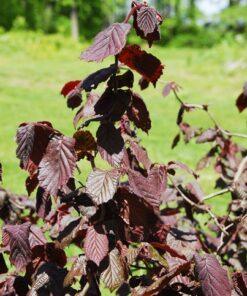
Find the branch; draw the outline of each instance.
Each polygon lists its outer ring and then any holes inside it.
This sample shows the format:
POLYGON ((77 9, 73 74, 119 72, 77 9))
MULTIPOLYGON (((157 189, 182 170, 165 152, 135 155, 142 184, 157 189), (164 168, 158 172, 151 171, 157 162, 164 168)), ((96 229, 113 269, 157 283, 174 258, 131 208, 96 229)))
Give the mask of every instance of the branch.
POLYGON ((245 156, 242 160, 235 175, 233 183, 235 184, 239 179, 244 171, 247 167, 247 156, 245 156))
POLYGON ((188 108, 193 108, 202 110, 206 112, 208 116, 217 128, 220 131, 224 134, 228 136, 244 138, 247 139, 247 135, 245 134, 236 133, 230 132, 221 127, 217 122, 212 114, 208 109, 208 105, 202 104, 203 105, 197 104, 190 104, 184 103, 177 93, 176 90, 173 89, 173 94, 174 92, 175 97, 179 103, 181 105, 188 108))
POLYGON ((212 193, 208 195, 203 198, 203 201, 208 200, 217 196, 219 196, 231 191, 231 190, 230 188, 226 188, 222 190, 217 192, 212 193))
POLYGON ((208 213, 214 221, 215 223, 218 227, 224 234, 228 235, 228 233, 225 229, 219 222, 217 218, 214 213, 212 213, 210 209, 205 205, 201 205, 197 204, 188 198, 183 192, 176 184, 173 179, 173 178, 168 175, 168 177, 171 182, 175 188, 180 194, 184 200, 190 204, 190 205, 195 207, 196 208, 208 213))

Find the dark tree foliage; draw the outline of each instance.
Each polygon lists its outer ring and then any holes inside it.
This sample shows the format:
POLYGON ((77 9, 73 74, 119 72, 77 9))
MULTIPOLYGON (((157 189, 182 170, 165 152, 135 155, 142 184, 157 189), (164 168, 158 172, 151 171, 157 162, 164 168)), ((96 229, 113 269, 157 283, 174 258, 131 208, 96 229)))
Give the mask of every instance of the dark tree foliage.
MULTIPOLYGON (((246 245, 247 221, 246 210, 247 188, 247 150, 232 140, 236 137, 247 139, 246 135, 230 132, 221 127, 211 114, 207 105, 185 103, 178 95, 180 88, 175 82, 168 83, 163 90, 163 97, 173 92, 179 104, 177 120, 178 132, 172 144, 173 149, 182 138, 187 143, 194 139, 198 145, 209 143, 211 148, 198 163, 196 172, 180 162, 172 160, 165 164, 152 163, 138 136, 138 129, 148 133, 151 129, 151 121, 148 109, 142 97, 133 90, 134 76, 132 70, 141 75, 140 85, 141 89, 157 84, 164 68, 160 60, 136 45, 126 45, 127 36, 131 28, 129 21, 132 16, 136 33, 151 45, 159 36, 159 26, 163 21, 156 10, 145 3, 133 1, 130 12, 123 23, 115 23, 97 35, 92 45, 80 55, 83 60, 100 62, 109 56, 114 56, 114 63, 108 67, 101 69, 82 80, 67 82, 60 93, 67 98, 69 108, 79 108, 73 122, 77 130, 72 137, 67 137, 57 130, 48 121, 23 123, 18 128, 16 137, 17 147, 16 154, 20 161, 20 167, 28 172, 26 183, 28 195, 36 191, 36 203, 24 196, 18 196, 0 188, 0 216, 3 221, 0 269, 1 274, 0 295, 99 295, 102 284, 117 295, 198 295, 215 296, 246 295, 246 245), (216 192, 205 196, 197 181, 199 172, 212 162, 218 177, 215 187, 220 187, 216 192), (214 124, 206 130, 192 126, 185 121, 186 114, 196 110, 206 113, 214 124), (226 216, 217 216, 205 201, 227 193, 231 196, 226 216), (93 169, 84 184, 74 178, 78 161, 89 161, 93 169), (80 249, 80 255, 67 258, 66 248, 75 244, 80 249), (108 170, 95 167, 95 157, 99 157, 108 163, 108 170), (105 89, 100 95, 93 91, 104 81, 105 89), (88 130, 88 126, 93 123, 98 126, 95 136, 88 130), (8 274, 7 259, 16 271, 8 274), (198 218, 203 216, 206 223, 202 224, 198 218)), ((241 113, 246 107, 246 87, 237 100, 237 106, 241 113)), ((2 180, 2 167, 0 174, 2 180)))

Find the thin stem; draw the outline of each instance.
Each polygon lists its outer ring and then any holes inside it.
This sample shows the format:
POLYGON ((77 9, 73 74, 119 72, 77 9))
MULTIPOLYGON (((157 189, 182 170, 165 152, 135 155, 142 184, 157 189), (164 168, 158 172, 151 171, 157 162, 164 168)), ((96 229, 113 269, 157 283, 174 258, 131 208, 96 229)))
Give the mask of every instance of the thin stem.
POLYGON ((194 207, 199 209, 208 213, 214 221, 216 225, 217 225, 219 229, 227 235, 228 235, 227 231, 222 226, 219 222, 217 218, 211 211, 207 206, 203 205, 196 204, 196 203, 189 199, 179 187, 180 186, 177 186, 173 179, 173 178, 168 175, 168 177, 171 182, 175 188, 180 194, 184 200, 194 207))
MULTIPOLYGON (((114 84, 114 92, 117 92, 117 87, 116 72, 118 71, 116 71, 113 76, 114 82, 113 80, 114 84)), ((118 67, 118 55, 116 55, 115 58, 115 66, 117 70, 118 67)))
POLYGON ((203 201, 208 200, 217 196, 219 196, 231 191, 231 190, 230 188, 226 188, 217 192, 212 193, 208 195, 203 198, 203 201))
POLYGON ((239 179, 246 168, 247 164, 247 156, 243 158, 238 168, 238 170, 236 174, 235 173, 234 182, 235 184, 239 179))
POLYGON ((31 229, 30 227, 30 232, 35 236, 38 241, 42 243, 43 246, 44 242, 44 241, 41 240, 31 229))
POLYGON ((175 97, 180 104, 186 108, 186 107, 190 108, 194 108, 202 110, 206 112, 208 116, 217 128, 220 131, 224 134, 228 136, 244 138, 247 139, 247 135, 246 134, 242 134, 238 133, 229 132, 220 126, 217 122, 212 114, 208 109, 208 107, 207 105, 191 104, 184 103, 180 97, 178 95, 176 91, 177 90, 173 90, 175 97))
POLYGON ((124 21, 124 23, 128 23, 128 22, 131 17, 135 12, 138 8, 139 9, 142 5, 143 4, 139 4, 135 3, 135 1, 132 2, 136 5, 132 7, 132 8, 126 17, 124 21))

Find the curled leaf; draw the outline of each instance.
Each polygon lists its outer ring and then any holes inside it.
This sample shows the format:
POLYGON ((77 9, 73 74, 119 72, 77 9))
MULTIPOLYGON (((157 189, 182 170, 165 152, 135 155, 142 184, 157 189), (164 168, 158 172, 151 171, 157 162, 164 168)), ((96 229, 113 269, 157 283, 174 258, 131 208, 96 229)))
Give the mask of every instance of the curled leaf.
POLYGON ((163 73, 163 69, 164 67, 161 63, 159 59, 143 50, 137 45, 127 45, 122 51, 119 56, 119 61, 126 65, 132 69, 137 71, 140 74, 147 80, 151 82, 155 85, 157 81, 163 73))

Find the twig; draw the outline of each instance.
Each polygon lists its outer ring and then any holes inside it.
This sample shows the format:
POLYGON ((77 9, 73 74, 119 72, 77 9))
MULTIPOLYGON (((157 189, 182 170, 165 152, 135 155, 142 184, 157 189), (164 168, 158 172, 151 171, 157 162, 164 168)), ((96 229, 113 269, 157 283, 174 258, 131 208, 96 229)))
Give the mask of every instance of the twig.
POLYGON ((203 205, 201 205, 197 204, 188 198, 183 192, 176 184, 173 179, 173 178, 168 175, 168 177, 171 182, 176 189, 180 194, 184 200, 194 207, 199 209, 208 213, 214 221, 215 223, 218 227, 224 234, 228 235, 228 232, 222 226, 219 222, 216 216, 211 211, 207 206, 203 205))
POLYGON ((217 192, 212 193, 208 195, 203 198, 203 201, 208 200, 217 196, 219 196, 231 191, 231 190, 230 188, 226 188, 217 192))
POLYGON ((206 105, 194 104, 190 104, 184 103, 180 97, 178 95, 176 91, 176 90, 173 89, 173 94, 174 92, 175 97, 180 104, 186 108, 194 108, 202 110, 206 112, 208 116, 214 124, 218 130, 222 132, 224 134, 228 136, 244 138, 247 139, 247 135, 245 134, 236 133, 230 132, 221 127, 217 122, 212 114, 208 109, 208 106, 206 105))
POLYGON ((235 175, 233 183, 236 183, 239 179, 246 168, 247 164, 247 156, 245 156, 242 160, 235 175))

